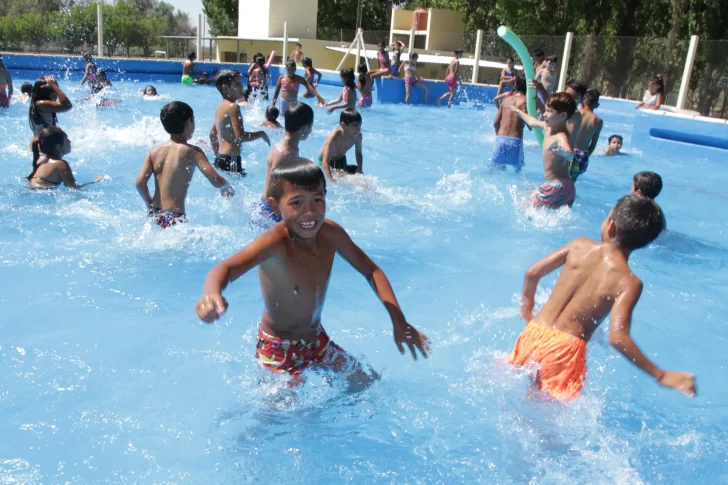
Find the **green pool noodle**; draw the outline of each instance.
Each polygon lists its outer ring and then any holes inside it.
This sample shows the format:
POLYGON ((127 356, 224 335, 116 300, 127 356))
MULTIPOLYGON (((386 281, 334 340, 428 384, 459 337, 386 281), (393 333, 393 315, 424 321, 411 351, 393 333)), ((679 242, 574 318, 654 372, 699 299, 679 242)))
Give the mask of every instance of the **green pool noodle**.
MULTIPOLYGON (((505 26, 500 26, 497 30, 497 34, 514 49, 521 60, 526 75, 527 87, 527 110, 528 114, 534 117, 538 117, 535 98, 536 94, 535 89, 531 86, 531 82, 535 77, 535 72, 532 60, 527 48, 517 35, 505 26)), ((543 146, 543 132, 540 130, 534 130, 533 132, 540 146, 543 146)))

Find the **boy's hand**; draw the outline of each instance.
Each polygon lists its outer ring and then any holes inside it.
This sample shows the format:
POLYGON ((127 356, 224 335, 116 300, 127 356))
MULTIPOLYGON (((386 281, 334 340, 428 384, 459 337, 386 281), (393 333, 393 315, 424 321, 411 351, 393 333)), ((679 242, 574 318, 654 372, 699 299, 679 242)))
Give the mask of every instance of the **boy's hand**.
POLYGON ((673 371, 667 371, 658 382, 660 385, 677 390, 689 397, 694 397, 697 393, 695 382, 695 378, 693 374, 685 372, 673 371))
POLYGON ((394 324, 394 336, 395 342, 401 354, 405 355, 405 350, 403 344, 407 345, 414 359, 417 360, 417 353, 415 348, 419 349, 420 352, 425 359, 431 351, 429 345, 430 341, 428 337, 418 331, 406 321, 401 324, 394 324))
POLYGON ((227 183, 219 190, 221 190, 221 194, 224 199, 227 199, 234 196, 235 195, 235 191, 232 186, 228 183, 227 183))
POLYGON ((45 76, 45 78, 44 78, 46 83, 44 87, 49 87, 54 85, 57 86, 57 82, 54 76, 45 76))
POLYGON ((220 318, 221 315, 224 314, 228 307, 228 303, 222 295, 218 293, 219 294, 207 294, 202 297, 196 306, 196 311, 199 318, 207 323, 211 323, 220 318))

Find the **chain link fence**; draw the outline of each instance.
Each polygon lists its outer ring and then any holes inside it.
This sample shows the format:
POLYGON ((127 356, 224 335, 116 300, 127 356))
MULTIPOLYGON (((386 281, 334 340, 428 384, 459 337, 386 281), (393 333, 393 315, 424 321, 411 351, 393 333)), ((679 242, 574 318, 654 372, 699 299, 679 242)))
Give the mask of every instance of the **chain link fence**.
POLYGON ((685 108, 697 111, 703 115, 728 119, 728 40, 706 41, 701 40, 698 44, 698 48, 691 75, 690 87, 685 108))

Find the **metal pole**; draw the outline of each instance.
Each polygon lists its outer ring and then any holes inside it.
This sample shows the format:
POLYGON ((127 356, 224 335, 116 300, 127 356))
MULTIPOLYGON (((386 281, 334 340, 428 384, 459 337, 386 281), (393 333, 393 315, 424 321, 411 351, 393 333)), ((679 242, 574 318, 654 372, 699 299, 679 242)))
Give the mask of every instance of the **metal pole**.
POLYGON ((103 57, 103 21, 102 4, 97 4, 97 20, 98 42, 98 57, 103 57))
POLYGON ((365 63, 367 67, 367 72, 371 71, 369 60, 366 51, 366 47, 363 38, 363 32, 360 37, 361 44, 363 49, 364 49, 364 57, 365 63))
POLYGON ((682 110, 684 106, 688 93, 691 75, 697 49, 699 38, 697 35, 692 35, 687 56, 679 92, 676 108, 682 110))
POLYGON ((284 41, 283 39, 282 58, 282 65, 286 65, 287 61, 288 37, 287 26, 287 22, 284 22, 283 31, 284 41))
POLYGON ((202 27, 203 29, 202 20, 202 14, 198 14, 197 30, 196 43, 196 53, 204 63, 204 55, 202 52, 202 27))
MULTIPOLYGON (((358 68, 362 45, 362 30, 363 29, 359 28, 357 29, 356 40, 357 48, 355 61, 354 64, 354 72, 356 73, 358 68)), ((366 56, 366 52, 365 50, 365 54, 366 56)))
POLYGON ((415 35, 415 32, 414 28, 411 28, 409 41, 408 50, 408 57, 411 53, 413 47, 415 35))
POLYGON ((476 84, 478 81, 479 69, 479 65, 481 56, 482 40, 483 31, 479 29, 477 32, 476 41, 475 51, 474 56, 474 66, 472 74, 471 83, 476 84))
MULTIPOLYGON (((561 92, 565 90, 568 74, 569 63, 571 50, 573 42, 573 32, 567 32, 562 60, 562 64, 560 74, 558 86, 558 92, 561 92)), ((526 60, 522 60, 522 62, 526 62, 526 60)))

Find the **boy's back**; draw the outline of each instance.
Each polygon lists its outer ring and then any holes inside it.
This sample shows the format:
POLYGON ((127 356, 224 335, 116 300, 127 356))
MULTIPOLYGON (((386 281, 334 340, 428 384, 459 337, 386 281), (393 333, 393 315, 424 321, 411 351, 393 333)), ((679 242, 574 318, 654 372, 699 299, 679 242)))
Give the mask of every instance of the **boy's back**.
POLYGON ((197 163, 196 157, 200 156, 205 157, 204 153, 197 147, 184 143, 167 142, 152 148, 148 155, 152 164, 155 182, 155 190, 153 198, 154 207, 165 211, 185 213, 185 200, 189 186, 192 180, 197 163))
POLYGON ((240 156, 240 148, 241 144, 235 134, 233 123, 240 127, 242 132, 243 120, 239 106, 234 102, 223 99, 219 104, 215 112, 215 127, 217 131, 219 143, 219 147, 218 154, 223 155, 240 156))
POLYGON ((496 135, 522 138, 525 122, 515 113, 508 107, 512 107, 525 111, 526 107, 526 97, 522 95, 512 94, 504 99, 499 109, 500 121, 496 135))
POLYGON ((603 120, 590 109, 581 109, 579 111, 581 115, 581 126, 573 143, 573 147, 580 150, 589 151, 594 137, 599 133, 600 133, 603 125, 603 120))

